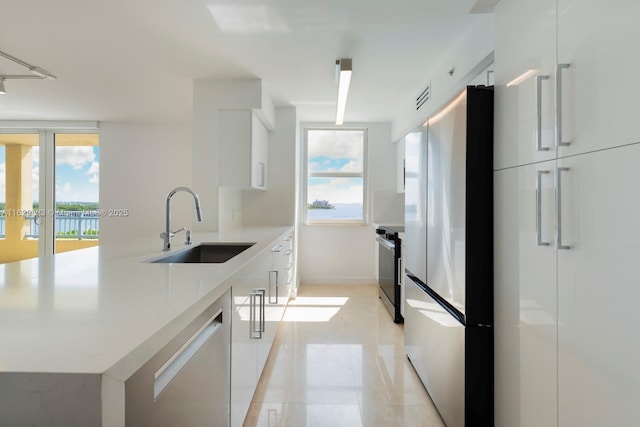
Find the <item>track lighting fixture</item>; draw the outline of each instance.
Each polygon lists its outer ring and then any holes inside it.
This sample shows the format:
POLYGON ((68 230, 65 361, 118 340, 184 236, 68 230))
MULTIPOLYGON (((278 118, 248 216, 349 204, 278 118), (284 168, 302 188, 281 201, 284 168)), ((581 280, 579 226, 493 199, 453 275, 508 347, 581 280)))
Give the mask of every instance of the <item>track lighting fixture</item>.
POLYGON ((48 71, 43 68, 29 64, 15 57, 4 52, 0 51, 0 56, 10 60, 26 68, 33 74, 25 75, 0 75, 0 94, 5 94, 6 92, 4 81, 10 79, 31 79, 35 80, 48 79, 56 79, 56 76, 52 74, 48 71))

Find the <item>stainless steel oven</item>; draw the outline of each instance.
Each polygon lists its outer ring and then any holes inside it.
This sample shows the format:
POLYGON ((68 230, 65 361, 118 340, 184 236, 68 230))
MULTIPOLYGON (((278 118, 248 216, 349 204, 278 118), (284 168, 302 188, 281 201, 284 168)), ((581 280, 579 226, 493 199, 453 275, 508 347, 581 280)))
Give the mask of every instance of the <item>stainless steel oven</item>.
POLYGON ((403 323, 404 319, 401 313, 400 305, 401 299, 401 242, 398 233, 403 231, 402 227, 394 227, 384 226, 376 229, 378 246, 379 247, 378 266, 379 297, 391 315, 395 323, 403 323))

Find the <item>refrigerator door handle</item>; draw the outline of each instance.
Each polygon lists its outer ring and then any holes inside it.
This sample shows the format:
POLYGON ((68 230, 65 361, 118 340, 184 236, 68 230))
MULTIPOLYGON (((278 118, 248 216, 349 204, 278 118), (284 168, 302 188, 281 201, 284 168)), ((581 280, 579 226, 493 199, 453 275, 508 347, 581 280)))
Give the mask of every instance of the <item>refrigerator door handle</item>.
POLYGON ((541 190, 542 182, 542 174, 547 174, 550 172, 547 170, 537 170, 536 185, 536 224, 537 246, 549 246, 551 242, 544 242, 542 239, 542 188, 541 190))
POLYGON ((562 185, 561 176, 562 172, 569 171, 569 168, 565 167, 557 167, 555 176, 556 184, 556 211, 557 219, 556 217, 557 226, 556 224, 557 236, 557 249, 567 250, 572 248, 567 245, 563 245, 562 240, 562 185))
POLYGON ((562 90, 563 86, 562 79, 562 74, 563 70, 569 68, 571 64, 557 64, 556 67, 556 144, 558 147, 563 146, 569 146, 571 142, 564 142, 562 139, 562 90))
POLYGON ((536 136, 537 140, 537 151, 548 151, 550 147, 543 147, 542 144, 542 80, 549 80, 549 75, 540 75, 536 77, 536 94, 537 116, 537 132, 536 136))

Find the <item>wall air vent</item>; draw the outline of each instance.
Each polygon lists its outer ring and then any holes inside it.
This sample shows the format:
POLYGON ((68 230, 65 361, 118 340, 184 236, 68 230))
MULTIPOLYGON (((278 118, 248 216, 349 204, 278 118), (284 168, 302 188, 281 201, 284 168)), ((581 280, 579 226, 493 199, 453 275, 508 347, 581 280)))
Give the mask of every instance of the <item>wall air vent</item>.
POLYGON ((431 94, 431 90, 430 83, 429 85, 425 87, 423 91, 416 97, 416 111, 420 110, 420 109, 430 98, 431 94))

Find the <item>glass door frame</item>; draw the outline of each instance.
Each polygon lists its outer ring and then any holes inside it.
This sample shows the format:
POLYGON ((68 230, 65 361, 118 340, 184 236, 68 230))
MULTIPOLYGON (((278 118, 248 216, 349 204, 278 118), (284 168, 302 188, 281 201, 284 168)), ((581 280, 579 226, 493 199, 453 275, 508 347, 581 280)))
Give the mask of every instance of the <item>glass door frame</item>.
POLYGON ((39 226, 38 241, 38 258, 55 254, 55 141, 55 134, 76 134, 99 133, 99 123, 94 121, 0 121, 0 134, 39 134, 39 166, 40 170, 39 177, 39 209, 47 214, 43 216, 39 226), (48 215, 51 211, 54 215, 48 215))

